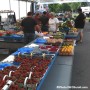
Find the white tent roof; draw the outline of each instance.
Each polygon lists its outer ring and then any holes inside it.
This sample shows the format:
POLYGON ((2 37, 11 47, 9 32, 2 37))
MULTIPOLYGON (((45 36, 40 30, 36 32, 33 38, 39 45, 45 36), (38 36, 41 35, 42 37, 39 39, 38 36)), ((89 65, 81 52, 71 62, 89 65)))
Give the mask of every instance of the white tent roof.
POLYGON ((52 3, 57 2, 90 2, 90 0, 17 0, 20 1, 28 1, 29 2, 34 1, 43 3, 46 2, 54 2, 52 3))
POLYGON ((37 1, 35 0, 17 0, 20 1, 26 1, 30 2, 33 1, 37 1))
POLYGON ((31 2, 32 1, 44 4, 48 4, 61 3, 59 4, 64 3, 79 2, 89 2, 90 4, 90 0, 17 0, 20 1, 26 1, 31 2))

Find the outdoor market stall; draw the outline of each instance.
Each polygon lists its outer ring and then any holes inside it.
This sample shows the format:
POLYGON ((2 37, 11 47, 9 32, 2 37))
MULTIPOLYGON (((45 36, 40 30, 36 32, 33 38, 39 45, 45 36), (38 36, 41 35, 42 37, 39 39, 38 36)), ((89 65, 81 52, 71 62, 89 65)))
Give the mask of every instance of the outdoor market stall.
POLYGON ((20 30, 20 21, 17 21, 16 23, 16 19, 15 12, 14 11, 10 9, 11 10, 1 10, 0 13, 1 20, 0 21, 0 54, 10 54, 10 52, 16 51, 18 47, 19 48, 23 46, 24 45, 19 43, 22 43, 24 41, 23 38, 24 37, 22 32, 20 30), (7 16, 4 18, 2 18, 3 13, 4 14, 7 16), (15 47, 15 44, 19 44, 17 45, 15 47))
MULTIPOLYGON (((25 90, 23 89, 40 90, 58 90, 58 88, 62 88, 59 86, 70 86, 71 77, 73 62, 74 48, 76 39, 79 33, 74 29, 70 30, 64 29, 68 31, 68 32, 64 34, 55 35, 55 34, 49 37, 43 37, 35 39, 35 40, 24 47, 17 49, 17 51, 13 53, 5 59, 0 63, 0 80, 1 84, 0 85, 0 89, 5 90, 12 90, 16 88, 16 89, 25 90), (74 30, 75 30, 75 34, 74 31, 74 30)), ((69 88, 65 89, 68 90, 69 90, 69 88)))
MULTIPOLYGON (((57 75, 63 76, 62 77, 65 81, 63 74, 67 73, 67 77, 70 77, 65 79, 67 79, 67 80, 65 85, 69 85, 70 78, 71 72, 71 67, 66 66, 68 65, 72 65, 74 52, 74 40, 64 40, 64 34, 57 32, 59 33, 59 37, 55 37, 56 34, 52 35, 44 36, 40 38, 35 39, 35 40, 24 47, 20 48, 15 52, 13 53, 8 57, 1 62, 1 68, 0 66, 1 72, 0 70, 1 82, 3 78, 3 82, 1 84, 1 88, 3 88, 5 90, 7 90, 4 88, 9 88, 11 89, 9 90, 13 90, 13 88, 26 88, 34 90, 42 90, 42 87, 44 87, 44 90, 49 90, 48 88, 44 86, 47 78, 50 78, 50 73, 51 73, 53 69, 55 73, 56 70, 57 71, 57 75), (20 76, 20 79, 17 80, 17 77, 20 76), (65 66, 62 64, 66 64, 65 66), (9 86, 7 87, 7 83, 9 86), (58 68, 62 68, 62 71, 61 69, 58 68), (64 71, 65 69, 66 71, 66 72, 64 71), (68 61, 65 60, 67 59, 68 61), (60 66, 58 65, 61 64, 60 66), (10 67, 5 67, 8 66, 10 67), (59 72, 60 69, 60 73, 59 72), (14 81, 14 85, 13 83, 14 81), (56 38, 58 39, 55 39, 56 38), (61 56, 58 56, 59 55, 61 56)), ((58 78, 60 81, 61 86, 63 83, 59 77, 56 77, 56 75, 54 72, 54 76, 52 78, 55 76, 55 81, 58 78)), ((54 82, 52 83, 55 85, 56 82, 54 82)), ((52 87, 54 86, 49 86, 52 87)), ((50 82, 52 82, 51 80, 50 82)), ((53 88, 52 90, 54 90, 53 88)))
POLYGON ((7 30, 0 30, 0 54, 10 54, 12 52, 17 50, 17 48, 19 48, 23 46, 24 46, 24 42, 23 44, 24 40, 24 37, 22 31, 9 30, 5 31, 7 30), (11 46, 12 46, 12 47, 11 48, 11 46))

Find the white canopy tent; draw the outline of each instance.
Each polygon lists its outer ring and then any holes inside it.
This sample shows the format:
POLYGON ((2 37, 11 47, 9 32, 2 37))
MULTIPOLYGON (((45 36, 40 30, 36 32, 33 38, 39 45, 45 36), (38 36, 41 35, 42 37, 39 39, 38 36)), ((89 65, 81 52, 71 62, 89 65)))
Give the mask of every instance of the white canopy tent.
POLYGON ((24 1, 31 2, 35 2, 43 4, 47 4, 58 3, 64 3, 77 2, 90 2, 90 0, 17 0, 20 1, 24 1))
POLYGON ((49 4, 60 3, 58 4, 65 3, 78 2, 87 2, 88 5, 90 5, 90 0, 0 0, 1 5, 0 6, 0 10, 11 10, 15 11, 17 19, 19 19, 24 16, 26 16, 26 14, 29 10, 30 11, 31 2, 37 2, 39 4, 49 4))
MULTIPOLYGON (((0 0, 0 11, 9 10, 11 10, 15 12, 17 20, 18 19, 22 18, 20 17, 25 17, 27 12, 30 11, 30 7, 31 3, 29 2, 25 2, 26 0, 25 1, 15 0, 0 0)), ((3 13, 0 13, 2 16, 2 18, 7 18, 7 14, 3 13)))

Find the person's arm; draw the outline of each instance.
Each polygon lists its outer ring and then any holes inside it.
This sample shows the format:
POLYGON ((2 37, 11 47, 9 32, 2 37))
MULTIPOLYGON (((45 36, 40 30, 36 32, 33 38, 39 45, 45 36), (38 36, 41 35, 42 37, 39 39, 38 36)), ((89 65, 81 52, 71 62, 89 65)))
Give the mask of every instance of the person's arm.
POLYGON ((23 31, 24 27, 22 26, 20 26, 20 30, 23 31))
POLYGON ((41 32, 41 29, 39 25, 35 25, 35 31, 40 32, 41 32))
POLYGON ((23 31, 24 27, 24 25, 22 24, 24 24, 22 19, 20 26, 20 30, 23 31))
POLYGON ((59 21, 56 17, 56 32, 58 29, 59 25, 59 21))
POLYGON ((56 32, 58 30, 59 24, 60 23, 56 23, 56 32))
POLYGON ((85 23, 86 17, 83 13, 83 20, 85 23))

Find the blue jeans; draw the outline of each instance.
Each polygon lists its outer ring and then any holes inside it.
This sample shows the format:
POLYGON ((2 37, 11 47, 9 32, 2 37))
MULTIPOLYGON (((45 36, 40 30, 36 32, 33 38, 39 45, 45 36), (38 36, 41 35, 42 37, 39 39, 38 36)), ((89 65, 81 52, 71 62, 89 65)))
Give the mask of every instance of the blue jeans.
POLYGON ((35 38, 35 34, 33 33, 24 33, 24 43, 27 44, 34 40, 35 38))

